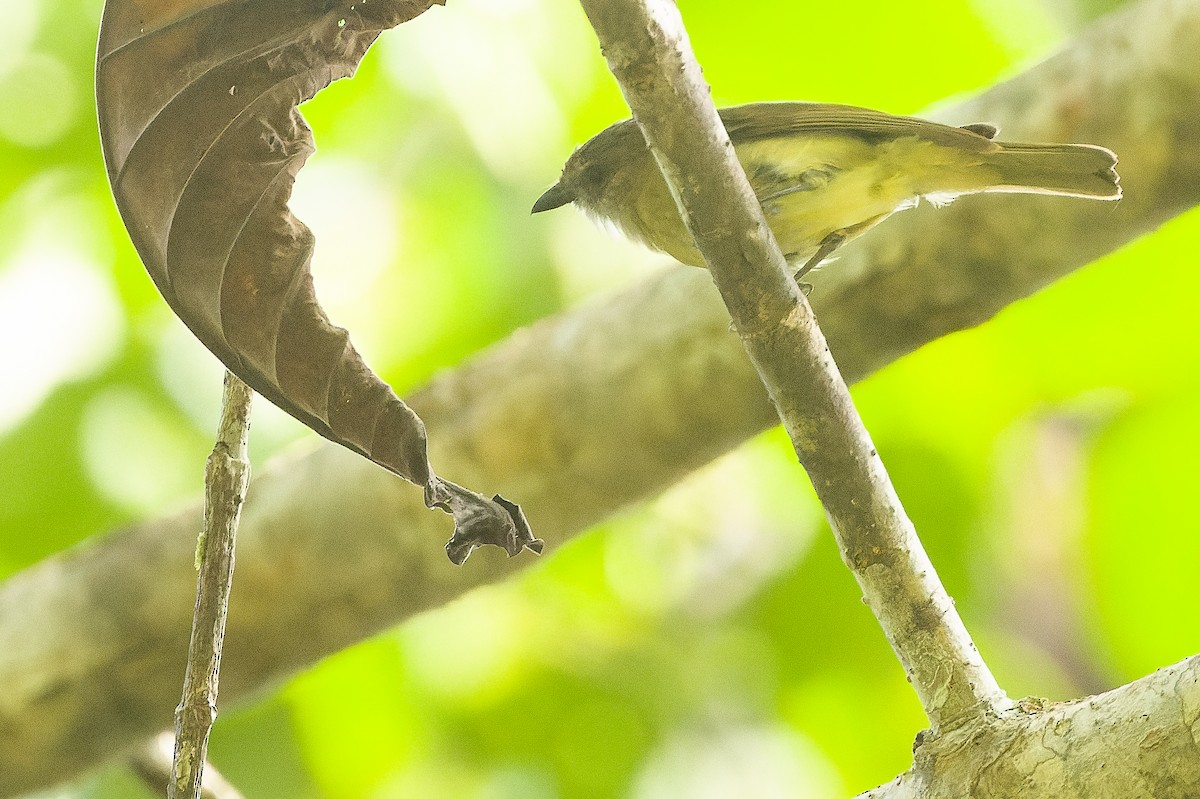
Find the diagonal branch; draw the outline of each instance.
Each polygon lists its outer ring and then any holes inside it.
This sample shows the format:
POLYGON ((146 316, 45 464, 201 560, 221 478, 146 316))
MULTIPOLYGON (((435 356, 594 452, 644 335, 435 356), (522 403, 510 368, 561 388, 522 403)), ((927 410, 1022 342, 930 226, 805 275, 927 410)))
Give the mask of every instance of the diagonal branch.
POLYGON ((810 307, 797 286, 729 141, 691 48, 679 11, 671 0, 581 0, 607 60, 725 302, 741 340, 769 394, 829 518, 841 553, 903 666, 934 728, 1009 708, 1009 703, 981 658, 923 548, 852 401, 810 307))
MULTIPOLYGON (((1200 75, 1193 58, 1200 45, 1200 5, 1182 0, 1156 0, 1129 7, 1086 32, 1062 54, 939 116, 947 122, 1001 121, 1012 138, 1087 140, 1119 151, 1126 198, 1114 209, 1062 201, 1008 203, 1002 196, 959 202, 931 218, 920 208, 851 249, 817 279, 814 306, 845 378, 852 383, 938 336, 981 323, 1004 307, 1200 203, 1200 151, 1191 132, 1200 127, 1200 75)), ((435 434, 432 456, 450 472, 521 498, 528 516, 551 545, 650 495, 778 421, 705 273, 681 267, 609 300, 540 323, 442 376, 410 400, 435 434), (660 407, 654 416, 625 414, 625 407, 660 407)), ((194 588, 193 522, 198 510, 191 509, 119 530, 25 571, 0 586, 0 797, 57 781, 120 753, 168 726, 182 668, 194 588)), ((426 512, 419 493, 382 471, 330 445, 307 456, 277 461, 252 483, 239 532, 238 577, 222 670, 222 699, 242 700, 326 655, 486 582, 502 579, 525 564, 476 555, 465 570, 447 569, 440 545, 446 521, 426 512)))

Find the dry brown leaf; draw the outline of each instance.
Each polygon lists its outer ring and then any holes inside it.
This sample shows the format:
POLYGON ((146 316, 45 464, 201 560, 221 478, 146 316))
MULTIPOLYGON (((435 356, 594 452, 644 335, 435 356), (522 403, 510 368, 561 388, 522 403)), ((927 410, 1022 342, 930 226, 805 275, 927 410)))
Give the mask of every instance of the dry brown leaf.
POLYGON ((309 267, 315 237, 286 207, 295 176, 314 148, 311 132, 296 107, 332 81, 350 75, 380 32, 415 17, 434 4, 433 0, 108 0, 103 16, 97 66, 97 99, 103 150, 118 207, 137 249, 157 287, 177 315, 226 366, 266 398, 320 433, 424 488, 426 504, 453 513, 456 529, 446 551, 459 564, 477 544, 497 544, 513 555, 525 547, 541 551, 518 507, 498 497, 491 500, 436 476, 428 463, 424 424, 362 360, 343 329, 331 323, 316 300, 309 267))

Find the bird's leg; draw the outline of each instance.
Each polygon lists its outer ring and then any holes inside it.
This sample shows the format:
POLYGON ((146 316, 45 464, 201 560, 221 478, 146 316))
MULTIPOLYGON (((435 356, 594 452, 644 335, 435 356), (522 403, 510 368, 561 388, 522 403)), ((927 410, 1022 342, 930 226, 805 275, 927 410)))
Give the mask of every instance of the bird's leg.
MULTIPOLYGON (((794 278, 799 282, 801 278, 830 256, 838 247, 869 229, 887 217, 890 214, 881 214, 854 225, 832 231, 821 241, 815 254, 794 274, 794 278)), ((806 295, 811 292, 811 284, 801 284, 802 290, 807 285, 806 295)))
POLYGON ((797 281, 817 266, 848 239, 847 229, 839 229, 828 234, 820 243, 816 252, 800 269, 795 272, 794 277, 797 281))

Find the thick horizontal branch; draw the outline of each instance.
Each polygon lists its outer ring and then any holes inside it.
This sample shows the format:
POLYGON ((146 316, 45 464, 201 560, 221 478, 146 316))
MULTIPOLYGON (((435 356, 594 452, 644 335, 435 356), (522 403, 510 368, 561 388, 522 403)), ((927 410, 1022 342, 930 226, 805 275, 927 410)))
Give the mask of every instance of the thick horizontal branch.
POLYGON ((1103 694, 1057 705, 1029 699, 990 724, 960 728, 942 736, 922 739, 915 749, 915 766, 892 782, 861 795, 858 799, 960 799, 965 796, 1020 797, 1024 799, 1092 799, 1115 796, 1124 799, 1158 799, 1194 796, 1200 773, 1200 655, 1103 694))
MULTIPOLYGON (((844 376, 853 382, 938 336, 980 323, 1003 307, 1200 203, 1200 153, 1192 133, 1200 127, 1200 73, 1193 64, 1200 41, 1200 5, 1183 0, 1159 0, 1130 8, 1085 34, 1065 53, 941 116, 948 121, 999 121, 1010 138, 1095 142, 1119 152, 1125 197, 1116 208, 1048 198, 967 197, 947 209, 910 211, 864 239, 816 277, 813 303, 844 376)), ((656 494, 684 475, 775 423, 775 415, 705 272, 681 267, 600 304, 537 324, 444 375, 410 399, 429 427, 433 457, 449 478, 498 491, 521 502, 536 530, 551 545, 590 526, 622 506, 656 494)), ((0 584, 0 797, 57 781, 138 744, 169 724, 186 646, 193 587, 192 552, 199 505, 172 516, 129 527, 34 567, 0 584)), ((253 482, 243 516, 223 670, 223 699, 247 698, 327 654, 530 563, 477 553, 463 570, 447 567, 441 545, 450 521, 425 511, 418 491, 340 448, 327 446, 306 457, 275 463, 253 482)))

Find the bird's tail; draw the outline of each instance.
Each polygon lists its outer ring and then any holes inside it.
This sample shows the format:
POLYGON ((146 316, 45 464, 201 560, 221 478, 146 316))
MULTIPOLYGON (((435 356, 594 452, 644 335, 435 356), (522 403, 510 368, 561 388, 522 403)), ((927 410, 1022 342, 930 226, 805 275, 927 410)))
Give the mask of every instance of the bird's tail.
POLYGON ((1000 143, 1003 150, 988 155, 987 164, 999 173, 999 180, 989 191, 1029 192, 1111 200, 1120 199, 1122 192, 1115 168, 1117 161, 1115 154, 1106 148, 1092 145, 1000 143))

